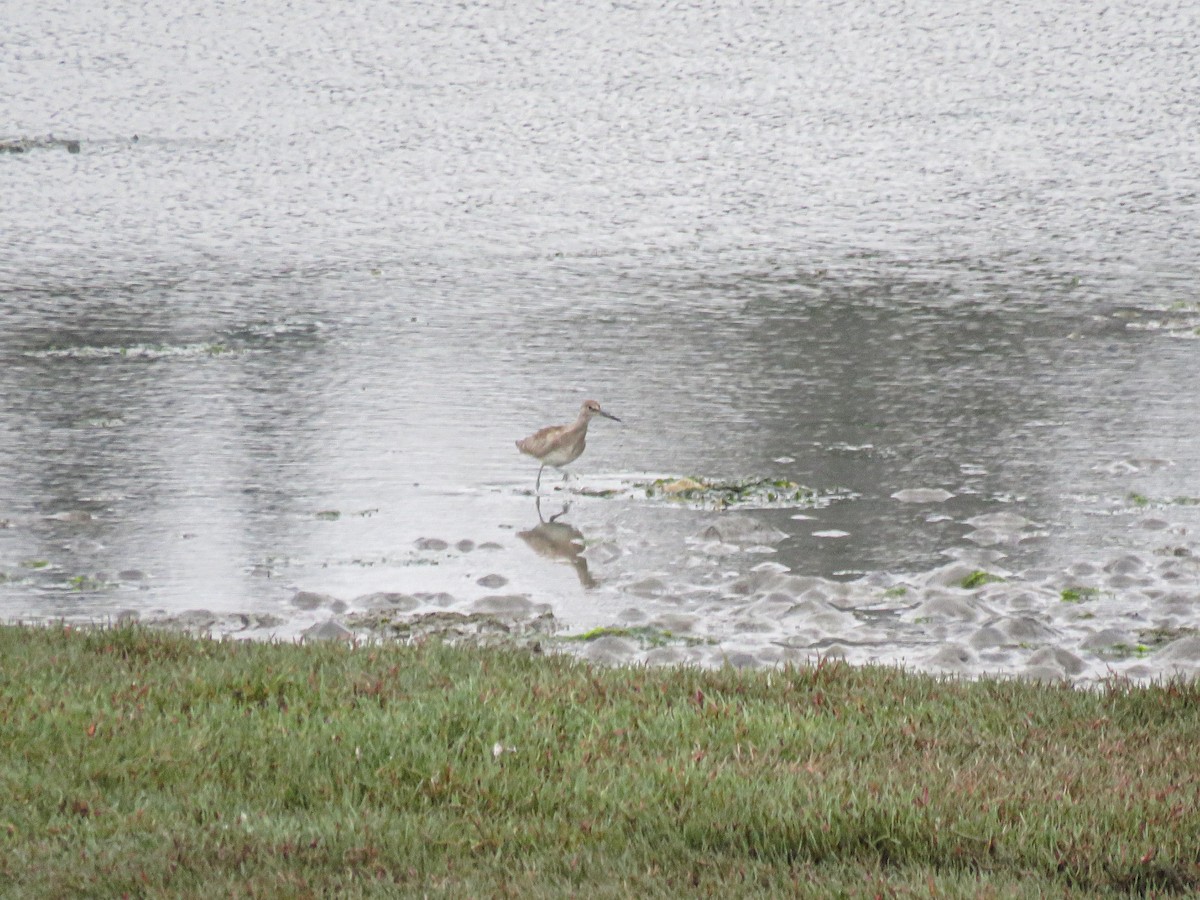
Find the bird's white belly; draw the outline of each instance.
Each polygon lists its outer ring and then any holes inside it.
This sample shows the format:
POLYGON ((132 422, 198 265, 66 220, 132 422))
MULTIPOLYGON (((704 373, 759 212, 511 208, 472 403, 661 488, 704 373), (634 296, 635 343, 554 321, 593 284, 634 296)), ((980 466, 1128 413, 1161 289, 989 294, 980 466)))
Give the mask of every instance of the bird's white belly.
POLYGON ((559 467, 564 466, 575 460, 582 452, 583 448, 582 441, 579 444, 556 448, 547 453, 541 460, 543 464, 553 467, 559 467))

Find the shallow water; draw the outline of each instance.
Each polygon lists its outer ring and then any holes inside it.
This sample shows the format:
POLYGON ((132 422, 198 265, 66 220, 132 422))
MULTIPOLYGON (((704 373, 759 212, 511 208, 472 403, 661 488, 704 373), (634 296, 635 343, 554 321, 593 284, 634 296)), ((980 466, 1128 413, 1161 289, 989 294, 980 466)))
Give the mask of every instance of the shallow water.
POLYGON ((1196 15, 1175 6, 1056 4, 1034 11, 978 3, 949 12, 925 5, 601 7, 575 8, 312 2, 186 11, 174 5, 15 4, 5 8, 3 137, 78 137, 82 149, 0 154, 0 520, 0 611, 6 618, 172 616, 201 607, 220 630, 283 635, 372 606, 371 593, 405 594, 404 611, 552 612, 561 631, 650 625, 679 639, 665 650, 625 638, 578 646, 597 657, 770 662, 828 651, 961 672, 996 671, 1087 679, 1115 670, 1143 678, 1200 660, 1185 644, 1163 658, 1158 648, 1200 626, 1200 583, 1187 561, 1196 547, 1200 405, 1195 394, 1199 177, 1196 15), (633 484, 658 475, 787 478, 833 496, 826 506, 745 511, 773 540, 713 538, 729 514, 647 499, 633 484), (531 492, 536 468, 511 442, 596 397, 626 422, 597 421, 567 487, 548 475, 540 515, 531 492), (1004 587, 954 584, 977 567, 1005 575, 1004 587), (1125 653, 1083 646, 1104 631, 1122 631, 1125 653), (1083 667, 1034 657, 1047 647, 1077 655, 1083 667), (1043 629, 989 639, 1027 617, 1043 629), (999 511, 1022 523, 970 524, 999 511), (1096 588, 1074 603, 1061 590, 1096 588))

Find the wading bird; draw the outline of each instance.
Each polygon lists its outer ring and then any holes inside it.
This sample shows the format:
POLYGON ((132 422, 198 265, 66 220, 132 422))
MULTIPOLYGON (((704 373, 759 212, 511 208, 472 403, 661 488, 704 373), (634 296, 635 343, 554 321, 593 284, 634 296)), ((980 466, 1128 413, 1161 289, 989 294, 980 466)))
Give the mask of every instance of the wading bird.
MULTIPOLYGON (((587 400, 583 404, 575 421, 570 424, 548 426, 515 443, 522 453, 533 457, 541 462, 535 486, 535 493, 540 490, 540 478, 545 467, 549 466, 560 469, 577 459, 584 451, 588 424, 593 416, 600 415, 619 422, 619 418, 604 411, 596 400, 587 400)), ((564 471, 564 481, 568 476, 564 471)))

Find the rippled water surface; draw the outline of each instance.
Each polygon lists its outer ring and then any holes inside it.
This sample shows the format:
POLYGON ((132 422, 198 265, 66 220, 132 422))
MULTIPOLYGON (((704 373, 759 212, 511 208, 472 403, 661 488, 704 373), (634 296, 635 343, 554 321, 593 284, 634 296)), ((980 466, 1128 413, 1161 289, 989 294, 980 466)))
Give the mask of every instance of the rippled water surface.
POLYGON ((654 630, 667 648, 615 637, 593 657, 768 663, 826 651, 955 671, 1029 671, 1035 675, 1153 674, 1200 661, 1188 640, 1200 623, 1198 332, 1200 16, 1187 4, 631 4, 213 3, 198 11, 176 4, 16 3, 2 10, 0 140, 26 139, 25 152, 0 155, 0 614, 12 618, 168 618, 203 608, 221 630, 283 635, 390 604, 399 612, 551 613, 562 633, 600 626, 654 630), (644 496, 643 481, 678 476, 790 480, 816 489, 828 502, 720 512, 644 496), (596 420, 571 483, 547 473, 540 507, 531 492, 537 468, 512 442, 546 423, 568 421, 590 396, 625 421, 596 420), (1007 580, 962 586, 975 569, 1007 580), (42 139, 78 139, 79 153, 42 139))

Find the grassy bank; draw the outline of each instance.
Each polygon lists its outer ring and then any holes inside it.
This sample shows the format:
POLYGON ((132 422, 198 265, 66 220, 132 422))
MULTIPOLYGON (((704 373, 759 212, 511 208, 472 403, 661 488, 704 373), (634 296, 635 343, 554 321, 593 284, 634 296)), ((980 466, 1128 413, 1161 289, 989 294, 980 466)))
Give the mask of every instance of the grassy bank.
POLYGON ((1019 896, 1168 895, 1200 890, 1200 687, 1176 685, 1089 693, 1016 683, 949 683, 886 669, 856 669, 838 664, 780 672, 595 669, 567 660, 498 650, 270 645, 201 641, 134 628, 94 631, 0 627, 0 892, 13 896, 206 895, 678 896, 682 895, 1019 896))

